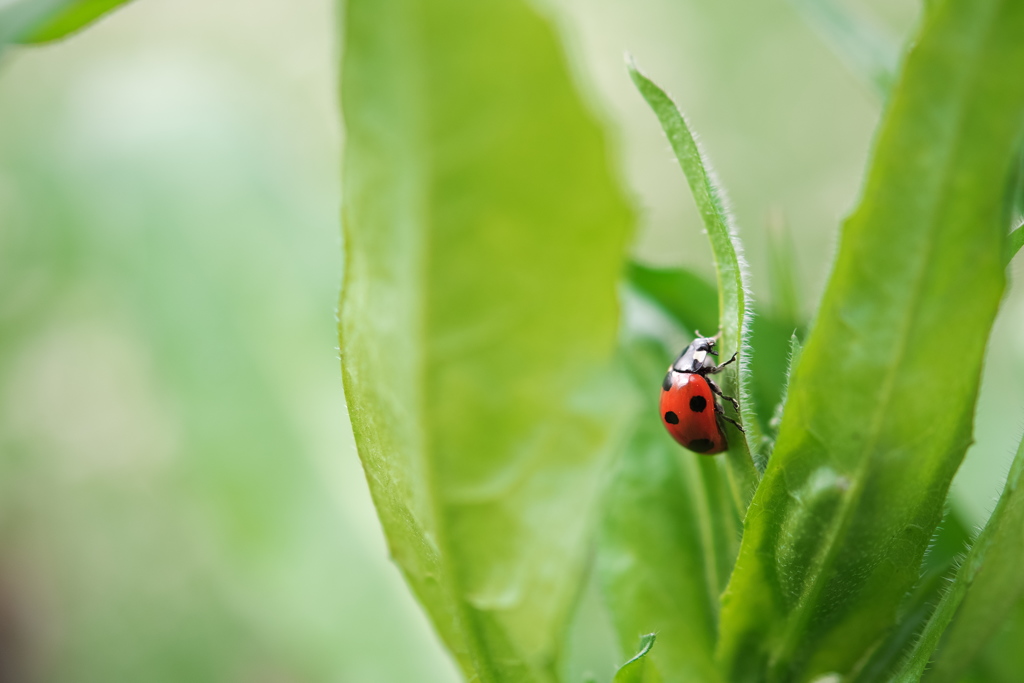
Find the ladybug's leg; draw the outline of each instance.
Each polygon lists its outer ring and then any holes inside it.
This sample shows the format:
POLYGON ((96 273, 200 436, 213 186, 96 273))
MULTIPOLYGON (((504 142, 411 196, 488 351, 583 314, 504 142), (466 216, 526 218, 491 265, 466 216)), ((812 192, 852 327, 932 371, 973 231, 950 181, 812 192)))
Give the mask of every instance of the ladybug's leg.
POLYGON ((745 433, 744 428, 734 419, 724 415, 722 415, 722 418, 727 421, 734 425, 740 432, 745 433))
POLYGON ((708 371, 712 373, 717 373, 721 371, 724 367, 737 360, 737 353, 734 353, 730 359, 723 363, 708 371))
POLYGON ((739 412, 739 403, 735 398, 724 395, 719 387, 712 381, 708 377, 704 377, 713 392, 725 400, 729 401, 737 412, 739 412))

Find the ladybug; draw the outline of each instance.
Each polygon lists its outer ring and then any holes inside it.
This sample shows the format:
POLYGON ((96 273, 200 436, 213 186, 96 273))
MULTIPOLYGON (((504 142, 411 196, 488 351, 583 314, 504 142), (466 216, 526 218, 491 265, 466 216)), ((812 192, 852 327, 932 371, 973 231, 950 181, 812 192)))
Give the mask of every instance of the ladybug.
POLYGON ((686 348, 669 368, 662 384, 660 408, 662 422, 672 437, 685 448, 698 453, 710 455, 725 451, 728 447, 724 431, 723 420, 732 423, 743 433, 742 425, 725 415, 721 406, 715 398, 716 394, 731 403, 738 412, 739 406, 735 398, 725 396, 708 375, 720 372, 723 368, 736 360, 737 354, 721 365, 716 365, 711 357, 719 355, 714 350, 716 338, 698 337, 686 348))

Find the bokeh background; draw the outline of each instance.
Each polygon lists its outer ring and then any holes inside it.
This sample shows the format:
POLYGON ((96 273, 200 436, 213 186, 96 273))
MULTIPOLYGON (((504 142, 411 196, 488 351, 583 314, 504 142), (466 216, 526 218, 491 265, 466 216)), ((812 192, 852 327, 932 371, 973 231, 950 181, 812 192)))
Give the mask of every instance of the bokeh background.
MULTIPOLYGON (((0 58, 0 681, 455 682, 458 675, 388 557, 352 442, 342 395, 334 325, 341 255, 338 223, 340 127, 336 93, 337 11, 330 0, 138 0, 81 33, 49 47, 13 48, 0 58)), ((657 123, 627 79, 621 58, 625 49, 683 105, 728 191, 747 249, 757 306, 770 309, 768 217, 782 216, 791 231, 802 310, 810 316, 827 276, 839 224, 856 199, 882 102, 785 0, 630 0, 538 0, 538 6, 561 30, 581 91, 610 131, 623 177, 640 211, 636 256, 657 265, 684 264, 711 277, 711 260, 691 199, 657 123)), ((973 523, 984 522, 1024 427, 1024 294, 1011 287, 993 336, 972 449, 955 483, 955 495, 973 523)), ((919 8, 915 0, 850 1, 849 6, 897 44, 911 32, 919 8)), ((949 372, 958 372, 955 345, 950 348, 949 372)))

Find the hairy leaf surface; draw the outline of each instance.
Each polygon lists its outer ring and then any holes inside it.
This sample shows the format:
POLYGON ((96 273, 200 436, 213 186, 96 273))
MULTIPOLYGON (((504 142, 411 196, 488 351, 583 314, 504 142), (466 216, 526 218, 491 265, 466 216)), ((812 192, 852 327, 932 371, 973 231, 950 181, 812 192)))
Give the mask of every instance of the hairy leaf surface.
POLYGON ((829 672, 846 673, 878 644, 894 621, 902 597, 917 580, 921 557, 941 516, 949 483, 967 448, 985 345, 1004 286, 1005 186, 1024 115, 1024 40, 1024 4, 1007 0, 946 0, 929 11, 920 35, 906 61, 880 133, 861 204, 844 226, 838 258, 815 325, 793 374, 777 445, 747 515, 739 560, 724 598, 718 655, 734 680, 804 681, 829 672))
POLYGON ((957 681, 1024 595, 1024 543, 1024 488, 1020 485, 1024 474, 1024 441, 1018 450, 999 501, 985 527, 973 545, 950 586, 893 681, 901 683, 917 681, 924 672, 941 640, 942 644, 926 679, 929 683, 948 683, 957 681))
POLYGON ((884 643, 871 654, 858 668, 850 683, 871 683, 888 679, 909 653, 948 587, 971 542, 970 528, 962 513, 954 506, 949 510, 933 536, 923 562, 921 577, 911 593, 905 596, 899 612, 897 627, 888 633, 884 643))
POLYGON ((1024 244, 1024 225, 1019 225, 1008 234, 1005 250, 1004 262, 1008 265, 1024 244))
MULTIPOLYGON (((730 447, 726 455, 732 486, 740 513, 744 512, 758 480, 752 453, 760 446, 761 437, 758 422, 748 395, 745 379, 749 373, 746 343, 748 310, 742 249, 725 207, 724 193, 718 185, 681 112, 665 92, 630 63, 629 70, 634 83, 658 118, 685 176, 707 232, 715 260, 718 279, 719 320, 721 340, 719 351, 723 361, 738 353, 738 362, 723 371, 720 382, 723 392, 739 400, 743 426, 747 433, 741 433, 731 425, 726 428, 730 447)), ((703 330, 703 334, 714 335, 713 331, 703 330)))
POLYGON ((520 0, 351 0, 345 3, 342 97, 346 139, 343 192, 346 265, 340 316, 342 367, 353 428, 371 490, 394 557, 469 678, 482 681, 551 681, 563 624, 578 587, 600 481, 619 431, 625 393, 609 368, 615 347, 618 316, 616 289, 633 215, 611 173, 602 132, 576 95, 560 46, 551 26, 520 0))

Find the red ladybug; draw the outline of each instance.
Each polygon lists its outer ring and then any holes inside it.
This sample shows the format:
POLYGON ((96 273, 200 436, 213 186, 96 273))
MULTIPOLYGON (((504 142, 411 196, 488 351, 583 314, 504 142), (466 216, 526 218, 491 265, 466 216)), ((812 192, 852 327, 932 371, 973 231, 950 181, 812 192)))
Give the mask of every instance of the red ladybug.
POLYGON ((718 356, 714 349, 716 342, 715 338, 697 337, 680 355, 670 367, 663 381, 660 405, 661 418, 665 427, 674 439, 687 449, 701 454, 710 455, 725 451, 728 447, 723 427, 723 420, 730 422, 743 432, 742 426, 734 420, 724 415, 723 409, 715 398, 715 394, 730 402, 738 412, 739 406, 735 398, 725 396, 708 375, 718 373, 727 365, 736 360, 736 354, 722 365, 715 365, 711 356, 718 356))

